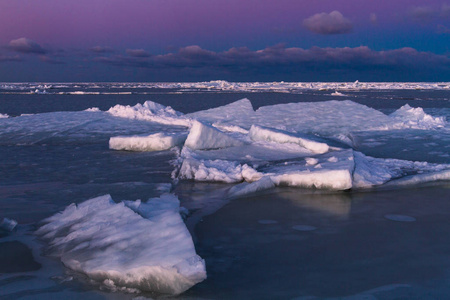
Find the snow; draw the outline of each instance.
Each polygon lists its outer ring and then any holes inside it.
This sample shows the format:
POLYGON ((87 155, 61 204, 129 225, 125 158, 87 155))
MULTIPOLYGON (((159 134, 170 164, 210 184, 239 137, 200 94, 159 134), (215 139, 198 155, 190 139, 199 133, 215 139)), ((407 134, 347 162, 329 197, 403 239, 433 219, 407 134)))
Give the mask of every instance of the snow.
POLYGON ((334 92, 330 94, 333 96, 346 96, 346 95, 337 91, 334 92))
POLYGON ((183 144, 187 137, 187 134, 183 133, 173 134, 164 133, 160 132, 160 133, 153 134, 146 136, 125 136, 111 137, 109 141, 109 148, 117 150, 138 151, 160 151, 169 149, 183 144))
POLYGON ((244 180, 251 181, 261 178, 261 175, 251 167, 246 164, 241 165, 237 162, 228 161, 219 159, 215 160, 199 160, 192 158, 185 158, 182 163, 179 173, 179 178, 184 179, 192 179, 198 181, 205 181, 218 182, 233 183, 240 182, 244 180))
POLYGON ((424 129, 429 129, 445 127, 446 122, 444 117, 433 117, 425 113, 423 109, 419 107, 417 108, 410 107, 407 103, 399 109, 394 112, 389 116, 402 122, 403 128, 424 129))
POLYGON ((137 104, 134 106, 129 106, 117 105, 110 108, 107 112, 112 115, 117 117, 149 121, 163 124, 172 125, 176 125, 190 127, 190 120, 183 117, 181 113, 176 111, 169 106, 167 107, 152 101, 147 101, 143 104, 137 104))
POLYGON ((45 225, 39 228, 35 233, 49 244, 48 251, 50 255, 60 258, 62 262, 66 267, 86 275, 95 281, 100 282, 108 281, 111 285, 139 290, 170 294, 179 294, 206 278, 205 263, 196 253, 192 239, 179 213, 179 201, 174 195, 166 194, 158 198, 153 198, 144 203, 140 201, 127 201, 115 203, 109 195, 94 198, 77 205, 72 203, 63 211, 44 220, 45 225))
POLYGON ((236 139, 209 125, 202 123, 198 121, 194 121, 188 136, 184 145, 194 150, 226 148, 231 147, 240 146, 244 145, 244 142, 236 139))

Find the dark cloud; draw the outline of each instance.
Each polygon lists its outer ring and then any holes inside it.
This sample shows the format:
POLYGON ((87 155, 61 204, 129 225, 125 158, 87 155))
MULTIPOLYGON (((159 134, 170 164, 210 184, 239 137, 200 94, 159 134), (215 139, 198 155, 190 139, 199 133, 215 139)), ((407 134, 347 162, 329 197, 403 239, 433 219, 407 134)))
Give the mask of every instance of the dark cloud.
POLYGON ((0 62, 15 61, 22 61, 22 60, 19 55, 12 56, 4 55, 0 53, 0 62))
POLYGON ((93 47, 89 50, 95 53, 111 53, 115 51, 113 49, 109 47, 100 46, 97 46, 93 47))
POLYGON ((444 3, 442 6, 441 11, 441 16, 444 18, 449 18, 450 16, 450 5, 444 3))
MULTIPOLYGON (((412 48, 404 48, 386 51, 376 51, 364 46, 353 48, 324 48, 314 47, 309 49, 295 48, 287 48, 282 44, 256 51, 253 51, 245 47, 239 48, 234 48, 221 52, 215 52, 203 49, 198 46, 191 46, 182 48, 177 52, 143 58, 118 55, 109 57, 97 57, 95 61, 117 66, 147 69, 153 72, 170 72, 179 80, 177 76, 188 72, 197 74, 201 80, 207 80, 225 74, 240 80, 245 76, 249 80, 274 80, 287 77, 300 79, 307 74, 316 77, 318 73, 326 79, 327 74, 357 72, 375 77, 380 76, 380 80, 389 72, 403 77, 394 80, 404 80, 421 76, 423 70, 427 70, 436 74, 450 71, 450 57, 426 52, 420 52, 412 48)), ((342 80, 336 75, 337 79, 332 80, 342 80)), ((371 76, 369 80, 375 80, 371 76)))
POLYGON ((303 25, 308 29, 313 32, 319 34, 327 35, 348 33, 352 31, 353 25, 351 21, 343 16, 339 11, 334 11, 328 14, 326 13, 319 13, 312 16, 308 18, 303 21, 303 25))
POLYGON ((44 49, 37 43, 27 38, 18 38, 20 39, 13 40, 9 42, 8 47, 11 50, 17 52, 29 54, 45 54, 47 51, 44 49))
POLYGON ((40 55, 39 58, 40 61, 51 64, 64 64, 66 63, 62 61, 57 59, 54 57, 47 55, 40 55))
POLYGON ((151 54, 143 49, 127 49, 126 52, 129 56, 136 57, 150 57, 151 55, 151 54))

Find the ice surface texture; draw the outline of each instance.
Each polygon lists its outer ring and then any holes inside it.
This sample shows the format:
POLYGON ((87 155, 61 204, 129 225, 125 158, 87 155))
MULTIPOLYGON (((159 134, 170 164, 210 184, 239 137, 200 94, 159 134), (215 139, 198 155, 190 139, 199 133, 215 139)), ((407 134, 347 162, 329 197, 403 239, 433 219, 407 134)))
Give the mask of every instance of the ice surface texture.
POLYGON ((190 125, 189 121, 182 117, 181 113, 177 112, 170 107, 167 107, 157 103, 151 101, 147 101, 143 104, 138 104, 132 107, 128 105, 126 106, 121 105, 117 105, 109 109, 108 113, 114 116, 133 119, 150 121, 165 124, 177 125, 184 126, 188 126, 190 125))
POLYGON ((157 133, 152 135, 144 136, 125 136, 111 137, 109 141, 109 145, 110 149, 120 150, 135 151, 157 151, 166 150, 181 145, 185 142, 187 135, 183 133, 179 134, 173 134, 157 133))
POLYGON ((50 255, 60 257, 65 266, 71 269, 85 274, 95 281, 108 283, 123 287, 169 294, 179 294, 206 278, 205 263, 196 253, 192 239, 179 213, 179 202, 176 196, 166 194, 158 198, 150 199, 146 202, 136 201, 127 201, 116 203, 107 195, 91 199, 77 205, 73 204, 67 207, 64 211, 44 220, 45 225, 39 228, 36 233, 50 244, 48 250, 50 255))

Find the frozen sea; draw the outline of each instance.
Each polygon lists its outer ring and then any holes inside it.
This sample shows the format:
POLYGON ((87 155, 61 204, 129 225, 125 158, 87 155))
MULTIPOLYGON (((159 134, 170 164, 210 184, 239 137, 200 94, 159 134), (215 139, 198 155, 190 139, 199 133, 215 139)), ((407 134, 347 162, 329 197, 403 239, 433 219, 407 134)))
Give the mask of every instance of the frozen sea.
POLYGON ((213 81, 197 83, 0 83, 0 299, 326 299, 449 299, 450 293, 450 83, 236 83, 213 81))

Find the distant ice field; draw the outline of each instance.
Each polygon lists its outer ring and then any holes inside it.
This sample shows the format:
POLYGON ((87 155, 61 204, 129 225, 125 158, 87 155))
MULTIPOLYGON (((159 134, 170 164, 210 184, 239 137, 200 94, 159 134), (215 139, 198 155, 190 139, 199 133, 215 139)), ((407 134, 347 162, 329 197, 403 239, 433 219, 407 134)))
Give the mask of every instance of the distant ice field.
MULTIPOLYGON (((22 295, 45 299, 51 289, 56 297, 76 297, 85 294, 92 298, 128 298, 141 295, 148 297, 184 294, 194 297, 214 295, 218 278, 226 277, 223 287, 234 281, 220 272, 239 263, 240 254, 226 253, 247 248, 242 242, 214 239, 229 229, 236 232, 236 238, 248 236, 248 227, 257 232, 248 242, 250 249, 263 241, 266 234, 275 241, 278 234, 298 247, 303 239, 317 234, 315 242, 321 245, 320 236, 332 234, 333 230, 327 229, 328 216, 351 215, 347 199, 367 194, 371 205, 356 212, 355 224, 374 205, 380 194, 380 207, 396 200, 397 195, 412 195, 414 189, 431 188, 441 198, 450 183, 450 83, 230 83, 221 80, 201 83, 59 83, 45 84, 23 83, 0 83, 0 242, 0 254, 19 244, 29 248, 35 261, 25 265, 25 271, 4 273, 1 265, 0 298, 22 295), (301 200, 299 216, 282 218, 276 207, 287 195, 301 200), (235 206, 237 216, 250 209, 239 211, 239 204, 253 205, 257 215, 231 222, 233 214, 226 209, 235 206), (309 216, 305 208, 321 211, 316 220, 309 216), (62 267, 52 264, 53 259, 62 262, 62 267), (211 231, 200 224, 206 219, 211 231), (258 198, 263 199, 264 206, 258 207, 258 198), (224 260, 212 253, 225 254, 224 260), (39 287, 32 291, 29 282, 39 287), (44 266, 36 272, 36 263, 44 266), (273 205, 271 212, 263 210, 273 205)), ((420 207, 410 211, 396 205, 392 210, 381 210, 375 221, 391 226, 421 226, 420 207)), ((352 291, 349 295, 380 287, 362 284, 367 289, 352 291)), ((285 203, 278 209, 289 211, 291 207, 285 203)), ((257 277, 259 265, 249 273, 257 277)), ((245 291, 240 297, 257 297, 245 291)), ((341 292, 325 296, 345 296, 341 292)), ((241 272, 234 268, 233 278, 241 272)), ((281 261, 278 271, 284 273, 281 261)), ((12 261, 21 259, 12 254, 12 261)), ((309 295, 307 290, 297 296, 309 295)), ((386 285, 402 282, 382 282, 386 285)))

